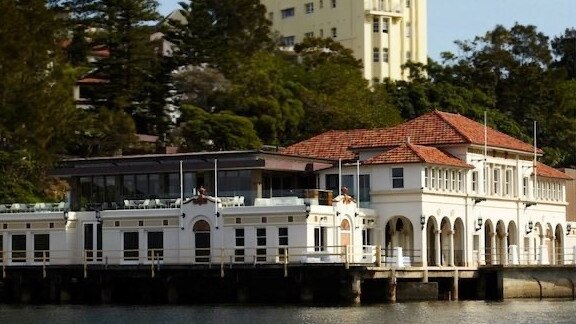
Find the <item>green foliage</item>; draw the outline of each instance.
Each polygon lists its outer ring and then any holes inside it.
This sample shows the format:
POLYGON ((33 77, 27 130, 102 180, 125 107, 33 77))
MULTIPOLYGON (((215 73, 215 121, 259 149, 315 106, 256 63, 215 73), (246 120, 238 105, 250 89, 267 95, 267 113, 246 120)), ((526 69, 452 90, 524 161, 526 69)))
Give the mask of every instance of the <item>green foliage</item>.
POLYGON ((257 52, 274 48, 270 34, 270 22, 265 18, 266 8, 257 0, 241 0, 231 1, 209 0, 195 0, 180 3, 181 7, 180 12, 185 21, 173 20, 168 21, 170 26, 166 34, 166 39, 175 45, 174 55, 179 61, 179 65, 198 65, 205 64, 218 69, 226 75, 232 74, 237 66, 257 52))
POLYGON ((184 149, 191 151, 202 151, 207 150, 211 151, 230 150, 255 149, 260 147, 261 143, 254 129, 251 121, 247 118, 236 115, 227 111, 223 111, 218 113, 209 113, 198 107, 184 105, 182 108, 184 121, 180 126, 178 130, 180 136, 183 142, 181 144, 184 149))

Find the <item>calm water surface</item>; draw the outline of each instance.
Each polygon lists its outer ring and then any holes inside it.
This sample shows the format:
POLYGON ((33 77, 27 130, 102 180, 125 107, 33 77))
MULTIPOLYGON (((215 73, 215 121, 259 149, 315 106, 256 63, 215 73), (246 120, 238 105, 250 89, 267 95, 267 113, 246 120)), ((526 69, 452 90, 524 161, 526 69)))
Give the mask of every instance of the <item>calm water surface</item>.
POLYGON ((139 323, 272 323, 276 324, 289 323, 366 323, 494 323, 576 323, 576 302, 563 300, 516 300, 502 302, 469 301, 455 302, 430 302, 383 304, 365 306, 343 307, 272 306, 234 305, 192 306, 56 306, 52 305, 40 306, 16 306, 0 305, 0 323, 139 323))

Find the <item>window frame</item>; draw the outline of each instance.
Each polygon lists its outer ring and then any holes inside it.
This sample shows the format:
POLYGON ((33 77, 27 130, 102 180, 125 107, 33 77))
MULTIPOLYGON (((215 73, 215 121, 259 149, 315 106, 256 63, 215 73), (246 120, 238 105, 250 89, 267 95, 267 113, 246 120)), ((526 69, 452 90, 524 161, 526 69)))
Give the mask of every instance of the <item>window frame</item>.
POLYGON ((404 168, 402 167, 392 167, 391 170, 392 188, 395 189, 403 189, 404 187, 404 168), (401 172, 401 174, 397 174, 394 172, 401 172))

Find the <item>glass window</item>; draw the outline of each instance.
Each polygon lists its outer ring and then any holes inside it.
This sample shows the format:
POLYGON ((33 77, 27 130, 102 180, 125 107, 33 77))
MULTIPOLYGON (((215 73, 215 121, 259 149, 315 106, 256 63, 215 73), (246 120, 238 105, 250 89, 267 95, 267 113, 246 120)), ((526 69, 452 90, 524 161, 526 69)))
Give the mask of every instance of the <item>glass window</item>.
POLYGON ((123 192, 124 198, 131 198, 135 193, 135 176, 133 175, 124 175, 122 179, 123 185, 123 192))
POLYGON ((178 173, 171 173, 167 175, 167 184, 168 194, 170 198, 175 198, 180 196, 180 178, 178 173))
POLYGON ((326 249, 326 238, 327 234, 326 227, 317 227, 315 228, 314 229, 314 250, 317 251, 325 251, 326 249))
POLYGON ((493 194, 500 194, 500 170, 499 168, 495 168, 493 171, 493 194))
POLYGON ((34 234, 34 262, 40 262, 49 261, 49 255, 50 245, 49 234, 34 234))
POLYGON ((403 168, 392 168, 392 188, 404 188, 403 168))
POLYGON ((159 260, 163 259, 163 231, 153 231, 147 233, 147 240, 148 260, 159 260))
POLYGON ((158 174, 149 174, 148 179, 148 195, 151 197, 160 197, 160 175, 158 174))
POLYGON ((136 194, 140 196, 140 197, 144 197, 147 196, 148 192, 148 176, 145 174, 138 174, 140 175, 136 175, 136 194))
POLYGON ((117 194, 116 185, 116 177, 112 176, 106 176, 105 179, 106 184, 105 195, 105 201, 108 202, 112 202, 117 200, 116 198, 117 194))
MULTIPOLYGON (((282 227, 278 228, 278 245, 281 246, 287 246, 288 244, 288 228, 286 227, 282 227)), ((285 261, 285 258, 286 248, 279 248, 278 251, 278 260, 281 261, 285 261)))
POLYGON ((295 11, 294 7, 290 8, 289 8, 281 10, 281 15, 282 19, 288 18, 293 16, 295 15, 295 11))
POLYGON ((457 189, 456 184, 457 179, 456 175, 456 171, 451 171, 451 178, 450 176, 451 182, 451 186, 450 190, 455 191, 457 189))
POLYGON ((375 33, 379 33, 380 31, 380 19, 379 17, 375 17, 374 19, 373 17, 373 32, 375 33))
POLYGON ((442 190, 445 189, 444 184, 444 170, 438 170, 438 184, 439 182, 438 188, 442 190))
POLYGON ((104 200, 105 186, 105 178, 102 176, 95 176, 97 177, 93 177, 92 190, 92 197, 91 202, 103 202, 104 200))
MULTIPOLYGON (((257 246, 260 247, 265 247, 266 245, 266 228, 257 228, 256 231, 256 236, 257 246)), ((265 262, 266 260, 266 248, 257 248, 256 252, 257 256, 257 261, 261 262, 265 262)))
POLYGON ((373 48, 373 62, 379 62, 380 57, 380 53, 379 48, 373 48))
POLYGON ((12 262, 26 262, 26 235, 12 235, 11 240, 12 238, 12 262))
POLYGON ((331 4, 332 8, 336 8, 337 6, 337 0, 331 0, 331 4))
POLYGON ((305 4, 305 12, 306 14, 310 14, 314 12, 314 3, 312 2, 310 2, 305 4))
POLYGON ((278 228, 278 243, 279 245, 284 246, 288 245, 288 228, 286 227, 282 227, 278 228))
POLYGON ((307 32, 304 34, 305 38, 313 38, 314 36, 314 32, 307 32))
POLYGON ((383 48, 382 61, 382 62, 387 63, 388 63, 389 59, 389 49, 387 48, 383 48))
MULTIPOLYGON (((236 228, 235 231, 235 246, 238 247, 244 247, 245 242, 244 229, 245 228, 236 228)), ((235 251, 235 256, 234 261, 237 262, 244 262, 244 257, 245 253, 243 248, 236 248, 235 251)))
POLYGON ((334 27, 332 28, 331 29, 331 34, 333 38, 337 38, 337 29, 338 28, 334 27))
POLYGON ((457 189, 460 193, 463 189, 463 173, 462 171, 458 171, 458 185, 457 189))
POLYGON ((471 183, 472 187, 472 192, 477 193, 478 193, 478 171, 473 171, 471 175, 472 175, 472 179, 471 183))
POLYGON ((509 169, 505 171, 505 177, 504 190, 504 194, 507 196, 511 196, 512 194, 512 170, 509 169))
POLYGON ((138 248, 139 250, 139 237, 138 232, 124 232, 123 235, 124 260, 129 261, 137 261, 139 254, 138 248))
POLYGON ((529 179, 528 177, 524 177, 523 180, 522 188, 522 192, 524 197, 528 196, 528 189, 529 179))
POLYGON ((287 37, 282 37, 281 41, 284 47, 285 46, 293 46, 295 43, 295 36, 285 36, 287 37))
POLYGON ((410 0, 406 0, 405 4, 406 6, 406 8, 410 8, 411 4, 411 1, 410 0))
POLYGON ((383 19, 382 28, 382 32, 384 33, 388 33, 389 27, 389 20, 387 19, 383 19))
POLYGON ((366 207, 367 209, 370 205, 371 198, 370 195, 370 175, 360 175, 360 191, 359 195, 360 203, 361 207, 366 207))
POLYGON ((449 190, 450 188, 450 182, 449 175, 450 175, 448 170, 444 170, 444 186, 445 190, 449 190))
POLYGON ((429 175, 430 171, 428 167, 424 168, 424 188, 429 188, 429 175))

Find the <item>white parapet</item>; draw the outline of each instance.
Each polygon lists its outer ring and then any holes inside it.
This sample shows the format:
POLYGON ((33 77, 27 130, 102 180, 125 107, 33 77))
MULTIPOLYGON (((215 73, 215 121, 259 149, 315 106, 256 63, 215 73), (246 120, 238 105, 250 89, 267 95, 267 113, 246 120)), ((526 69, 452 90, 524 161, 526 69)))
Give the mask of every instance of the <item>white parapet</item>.
POLYGON ((516 245, 510 245, 508 248, 508 260, 509 264, 514 265, 518 265, 519 263, 518 246, 516 245))
POLYGON ((573 264, 576 265, 576 244, 574 247, 573 245, 572 261, 573 264))

